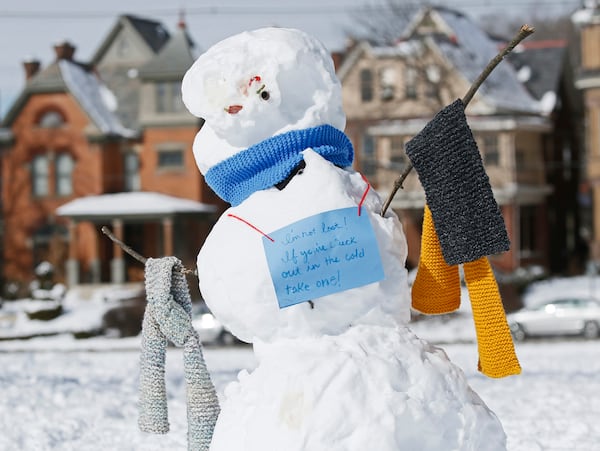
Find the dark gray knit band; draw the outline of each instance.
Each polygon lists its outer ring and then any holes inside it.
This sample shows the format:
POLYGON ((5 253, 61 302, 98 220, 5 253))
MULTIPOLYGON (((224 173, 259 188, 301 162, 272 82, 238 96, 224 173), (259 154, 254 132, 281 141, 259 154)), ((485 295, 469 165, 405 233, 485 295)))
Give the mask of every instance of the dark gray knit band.
POLYGON ((407 143, 406 152, 418 174, 425 191, 427 203, 430 209, 445 261, 452 265, 473 261, 485 256, 507 251, 510 245, 505 226, 499 207, 496 202, 475 141, 466 120, 463 102, 459 99, 439 112, 425 127, 422 131, 407 143))

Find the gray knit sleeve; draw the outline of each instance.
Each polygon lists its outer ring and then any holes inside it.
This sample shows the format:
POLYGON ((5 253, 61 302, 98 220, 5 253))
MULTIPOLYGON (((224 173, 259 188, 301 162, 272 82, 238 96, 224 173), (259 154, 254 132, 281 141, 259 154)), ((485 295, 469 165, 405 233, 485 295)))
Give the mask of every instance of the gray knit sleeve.
POLYGON ((183 348, 184 367, 187 391, 188 431, 188 450, 205 451, 209 449, 216 421, 220 411, 217 395, 204 360, 201 344, 197 333, 192 326, 191 317, 192 306, 188 288, 181 262, 173 256, 158 259, 148 259, 146 263, 145 280, 147 302, 142 331, 142 346, 140 362, 140 379, 139 426, 142 431, 156 433, 165 433, 169 430, 165 381, 165 357, 168 341, 183 348))

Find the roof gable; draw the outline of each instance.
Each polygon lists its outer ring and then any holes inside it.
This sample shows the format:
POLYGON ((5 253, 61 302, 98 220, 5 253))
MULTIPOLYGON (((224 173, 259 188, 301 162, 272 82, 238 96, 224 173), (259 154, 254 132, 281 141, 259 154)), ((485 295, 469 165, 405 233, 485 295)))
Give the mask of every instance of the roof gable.
POLYGON ((168 42, 170 35, 166 28, 159 22, 127 15, 121 15, 91 59, 94 66, 115 65, 125 65, 129 67, 134 67, 142 65, 151 58, 168 42))
POLYGON ((139 69, 139 76, 143 79, 181 79, 182 77, 195 60, 193 49, 195 45, 186 30, 185 26, 180 26, 177 31, 159 52, 157 56, 153 58, 139 69))

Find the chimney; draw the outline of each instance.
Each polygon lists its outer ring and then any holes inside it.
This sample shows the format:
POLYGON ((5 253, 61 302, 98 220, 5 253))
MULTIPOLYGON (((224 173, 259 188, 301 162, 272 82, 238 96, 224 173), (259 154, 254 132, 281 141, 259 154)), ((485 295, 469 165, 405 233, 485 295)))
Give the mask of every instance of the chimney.
POLYGON ((185 10, 181 9, 179 13, 179 19, 177 24, 178 28, 182 29, 186 29, 187 25, 186 26, 185 14, 185 10))
POLYGON ((68 42, 69 41, 64 41, 64 42, 54 45, 54 49, 56 56, 56 60, 65 60, 72 61, 75 50, 75 47, 68 42))
POLYGON ((28 81, 29 80, 39 72, 41 65, 40 61, 36 59, 28 59, 23 62, 23 65, 25 73, 26 81, 28 81))
POLYGON ((334 68, 336 72, 338 72, 337 71, 341 65, 346 55, 345 52, 341 51, 335 51, 331 53, 331 56, 334 64, 334 68))

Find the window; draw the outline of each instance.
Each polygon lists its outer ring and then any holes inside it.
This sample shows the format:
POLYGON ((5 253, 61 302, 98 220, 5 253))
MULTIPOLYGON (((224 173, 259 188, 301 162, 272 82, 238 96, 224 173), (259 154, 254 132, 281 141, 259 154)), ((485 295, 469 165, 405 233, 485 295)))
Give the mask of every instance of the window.
POLYGON ((31 166, 32 190, 33 195, 37 197, 47 196, 49 193, 49 160, 48 155, 38 155, 33 158, 31 166))
POLYGON ((406 98, 413 99, 417 99, 417 81, 418 77, 417 70, 412 67, 407 67, 405 71, 405 94, 406 98))
POLYGON ((389 101, 394 98, 396 78, 396 73, 394 68, 389 67, 387 68, 383 68, 380 73, 381 99, 384 101, 389 101))
POLYGON ((158 162, 157 164, 159 169, 184 169, 184 154, 183 150, 179 149, 171 149, 169 150, 160 150, 158 153, 158 162))
POLYGON ((364 102, 370 102, 373 98, 373 75, 371 69, 363 69, 360 73, 360 78, 361 100, 364 102))
POLYGON ((74 161, 71 155, 67 153, 59 153, 55 161, 56 179, 56 194, 60 196, 70 196, 73 192, 72 175, 74 167, 74 161))
POLYGON ((439 97, 440 93, 441 70, 438 66, 434 65, 428 65, 425 70, 425 94, 428 98, 435 99, 439 97))
POLYGON ((365 176, 371 176, 375 174, 376 170, 375 138, 371 135, 365 134, 363 137, 363 144, 362 149, 363 153, 362 158, 362 171, 365 176))
POLYGON ((393 136, 391 139, 391 158, 392 168, 396 170, 404 170, 408 162, 408 158, 405 152, 405 144, 409 139, 403 136, 393 136))
POLYGON ((135 151, 131 150, 126 152, 124 156, 124 191, 136 191, 140 190, 140 183, 139 168, 140 166, 139 161, 139 157, 135 151))
POLYGON ((493 165, 499 165, 499 155, 498 140, 498 136, 494 134, 487 134, 483 136, 482 142, 483 144, 484 164, 492 166, 493 165))
POLYGON ((65 122, 63 116, 59 112, 55 111, 47 111, 40 117, 37 123, 38 126, 44 128, 57 128, 62 126, 65 122))
POLYGON ((181 84, 180 80, 175 82, 160 82, 156 83, 156 111, 159 113, 174 113, 186 111, 181 96, 181 84))
POLYGON ((522 255, 527 256, 533 254, 536 249, 536 206, 522 206, 520 209, 520 250, 522 255))

